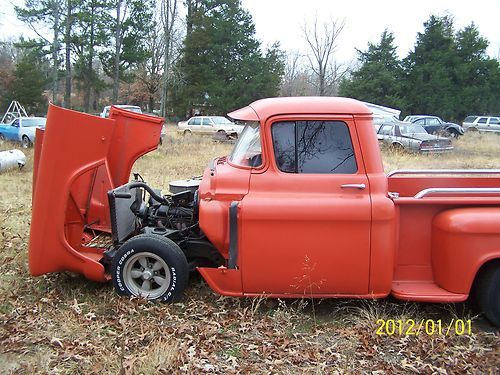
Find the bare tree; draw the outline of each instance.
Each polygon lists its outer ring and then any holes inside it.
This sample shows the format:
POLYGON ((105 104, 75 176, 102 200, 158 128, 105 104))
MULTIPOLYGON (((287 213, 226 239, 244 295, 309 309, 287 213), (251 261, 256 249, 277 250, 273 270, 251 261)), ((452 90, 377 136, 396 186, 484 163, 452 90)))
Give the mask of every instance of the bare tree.
POLYGON ((307 65, 306 56, 299 51, 294 50, 287 52, 287 59, 285 63, 285 68, 280 91, 280 96, 308 96, 316 94, 316 87, 313 85, 314 77, 311 77, 311 72, 307 65))
POLYGON ((317 93, 321 96, 332 94, 341 75, 347 71, 347 68, 342 69, 342 65, 336 62, 334 55, 338 46, 338 39, 345 25, 344 20, 333 20, 319 24, 317 15, 311 24, 305 23, 302 29, 306 41, 311 52, 307 56, 311 68, 315 77, 315 84, 317 88, 317 93))
POLYGON ((117 103, 118 99, 120 80, 120 56, 121 46, 123 38, 122 25, 124 19, 126 15, 126 5, 122 15, 122 10, 123 0, 116 0, 116 8, 115 31, 115 48, 114 65, 113 88, 113 103, 117 103))
POLYGON ((71 33, 73 25, 73 19, 74 17, 72 13, 74 5, 71 0, 66 0, 66 10, 65 31, 64 35, 65 49, 65 82, 64 105, 67 108, 71 108, 72 69, 71 65, 71 33))
POLYGON ((162 75, 164 66, 163 62, 165 57, 165 39, 163 36, 162 26, 157 23, 144 41, 148 51, 150 52, 150 56, 148 60, 140 64, 140 65, 136 73, 141 89, 147 95, 148 109, 151 113, 153 111, 157 94, 163 86, 163 79, 162 75))
POLYGON ((301 53, 295 50, 296 51, 289 51, 287 54, 287 59, 285 65, 284 74, 282 79, 282 83, 280 93, 283 96, 296 96, 297 94, 296 85, 298 76, 300 72, 301 65, 301 61, 303 57, 301 53))
POLYGON ((178 0, 161 0, 160 5, 160 17, 163 34, 163 47, 164 53, 162 86, 161 105, 161 115, 166 117, 167 111, 168 88, 170 82, 172 61, 174 61, 175 37, 176 32, 175 27, 178 16, 178 0))

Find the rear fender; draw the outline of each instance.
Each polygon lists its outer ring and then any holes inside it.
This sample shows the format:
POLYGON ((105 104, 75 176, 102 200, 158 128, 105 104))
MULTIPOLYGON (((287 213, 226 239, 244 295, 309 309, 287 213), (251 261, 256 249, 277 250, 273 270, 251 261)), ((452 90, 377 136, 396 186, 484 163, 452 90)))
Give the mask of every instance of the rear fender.
POLYGON ((89 248, 85 246, 98 233, 110 233, 111 229, 107 191, 128 182, 133 163, 141 156, 157 147, 163 121, 163 118, 137 114, 112 107, 109 120, 49 105, 45 131, 38 130, 35 151, 33 186, 33 204, 29 246, 29 266, 31 274, 36 275, 66 270, 83 274, 90 279, 103 282, 106 278, 103 265, 99 261, 102 257, 103 249, 89 248))
POLYGON ((444 211, 437 215, 433 221, 432 244, 432 265, 435 282, 438 286, 454 293, 468 294, 478 270, 484 264, 493 259, 500 259, 500 207, 473 207, 471 208, 458 208, 444 211))

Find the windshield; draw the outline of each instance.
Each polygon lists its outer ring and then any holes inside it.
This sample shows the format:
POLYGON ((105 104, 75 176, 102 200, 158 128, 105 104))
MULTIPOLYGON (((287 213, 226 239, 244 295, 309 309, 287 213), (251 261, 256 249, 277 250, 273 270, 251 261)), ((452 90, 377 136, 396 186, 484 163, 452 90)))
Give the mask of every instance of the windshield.
POLYGON ((216 117, 211 117, 211 118, 215 124, 225 124, 230 125, 233 123, 226 118, 221 116, 214 116, 216 117))
POLYGON ((257 167, 262 163, 261 152, 260 126, 258 122, 247 123, 247 124, 243 130, 236 145, 235 146, 228 160, 236 165, 257 167))
POLYGON ((45 126, 46 120, 45 118, 30 118, 28 119, 23 119, 22 122, 22 126, 25 127, 40 127, 45 126))
POLYGON ((401 134, 427 134, 426 130, 422 127, 422 126, 413 124, 411 125, 400 125, 400 130, 401 134))
POLYGON ((135 113, 138 113, 142 114, 142 112, 141 108, 137 107, 136 107, 130 106, 132 107, 123 107, 121 108, 135 113))

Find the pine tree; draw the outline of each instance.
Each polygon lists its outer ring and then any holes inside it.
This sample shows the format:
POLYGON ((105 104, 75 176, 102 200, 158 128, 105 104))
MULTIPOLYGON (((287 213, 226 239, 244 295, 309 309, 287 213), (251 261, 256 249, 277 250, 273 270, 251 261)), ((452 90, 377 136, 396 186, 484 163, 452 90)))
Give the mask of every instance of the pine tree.
POLYGON ((367 51, 358 51, 358 60, 360 64, 360 68, 352 73, 352 76, 348 79, 343 81, 340 88, 340 95, 355 98, 369 102, 386 106, 398 108, 402 107, 401 90, 401 83, 402 70, 401 63, 397 56, 393 33, 386 30, 381 35, 380 43, 376 44, 369 43, 367 51))
POLYGON ((47 100, 43 95, 44 90, 49 80, 44 71, 44 62, 39 50, 31 49, 32 50, 23 51, 18 59, 14 72, 14 80, 12 84, 12 90, 10 94, 10 100, 16 100, 23 104, 29 114, 36 114, 45 113, 47 109, 47 100))
POLYGON ((77 82, 78 87, 83 91, 83 110, 88 113, 91 108, 91 96, 92 92, 98 92, 104 88, 104 82, 99 76, 95 68, 95 61, 97 58, 96 48, 104 46, 109 38, 107 33, 109 21, 108 11, 110 6, 103 0, 78 0, 73 12, 73 31, 71 35, 72 45, 77 58, 74 67, 74 77, 77 82))
POLYGON ((133 74, 128 74, 128 70, 137 66, 149 57, 149 53, 142 42, 147 36, 153 26, 153 14, 154 4, 152 0, 113 0, 109 3, 115 14, 114 18, 108 19, 108 38, 115 43, 108 43, 100 54, 100 59, 106 74, 113 79, 113 102, 117 103, 119 99, 119 88, 121 80, 129 81, 133 78, 133 74))
POLYGON ((424 23, 424 32, 418 34, 417 40, 414 51, 410 52, 405 62, 407 74, 404 81, 404 89, 407 105, 406 110, 414 114, 433 114, 438 115, 446 119, 450 119, 454 117, 457 109, 456 105, 460 91, 457 85, 457 67, 459 63, 452 19, 448 16, 441 17, 431 16, 429 20, 424 23))
POLYGON ((498 61, 490 58, 487 53, 488 42, 485 38, 481 37, 475 25, 471 24, 458 32, 456 37, 457 41, 457 50, 460 63, 457 68, 457 82, 460 87, 460 94, 457 102, 456 113, 459 118, 463 118, 468 115, 473 114, 495 114, 500 113, 500 70, 498 61))
POLYGON ((249 13, 242 8, 240 0, 205 0, 199 2, 192 12, 189 22, 191 28, 185 39, 182 57, 178 66, 184 81, 183 85, 176 90, 177 103, 180 113, 196 110, 201 110, 206 113, 223 113, 245 105, 254 100, 268 96, 278 95, 279 85, 284 68, 283 56, 277 44, 272 47, 262 56, 260 43, 255 37, 255 27, 249 13))

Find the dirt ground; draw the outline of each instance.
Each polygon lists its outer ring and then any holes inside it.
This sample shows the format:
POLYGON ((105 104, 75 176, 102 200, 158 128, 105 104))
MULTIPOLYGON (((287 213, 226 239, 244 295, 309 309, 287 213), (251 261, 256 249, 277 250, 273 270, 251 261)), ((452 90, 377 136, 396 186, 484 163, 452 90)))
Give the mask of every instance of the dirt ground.
MULTIPOLYGON (((218 296, 198 277, 193 276, 183 301, 172 305, 149 303, 139 299, 119 298, 109 284, 96 284, 81 277, 62 273, 33 278, 28 274, 27 249, 30 220, 33 150, 27 150, 28 160, 23 171, 13 170, 0 175, 0 373, 142 374, 165 373, 271 373, 289 374, 304 373, 332 374, 355 373, 415 373, 432 374, 457 373, 499 374, 500 354, 500 334, 468 304, 444 305, 405 303, 390 299, 379 301, 321 300, 238 299, 218 296), (445 327, 453 327, 449 331, 424 329, 412 335, 395 329, 393 334, 376 335, 381 323, 378 319, 408 322, 432 321, 445 327), (455 326, 463 320, 466 325, 463 332, 455 326)), ((182 138, 170 131, 163 145, 137 162, 134 168, 152 185, 167 190, 168 181, 200 175, 211 158, 229 153, 232 146, 201 137, 182 138)), ((450 154, 434 156, 392 153, 384 149, 384 164, 387 171, 399 168, 500 168, 500 135, 467 135, 454 142, 456 149, 450 154)), ((12 148, 12 144, 3 143, 0 150, 12 148)))

